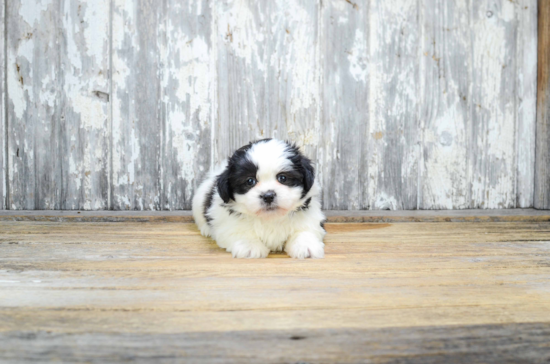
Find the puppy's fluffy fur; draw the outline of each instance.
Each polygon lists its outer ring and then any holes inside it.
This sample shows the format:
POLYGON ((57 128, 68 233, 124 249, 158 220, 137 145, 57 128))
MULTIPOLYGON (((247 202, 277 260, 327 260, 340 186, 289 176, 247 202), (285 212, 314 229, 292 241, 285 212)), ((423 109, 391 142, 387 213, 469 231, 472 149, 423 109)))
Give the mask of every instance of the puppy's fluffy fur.
POLYGON ((249 144, 237 150, 228 160, 225 166, 212 174, 202 183, 193 200, 193 216, 202 234, 214 238, 220 247, 224 248, 236 258, 264 258, 272 251, 284 251, 293 258, 324 258, 324 245, 322 241, 325 234, 323 223, 325 218, 321 210, 318 196, 319 188, 314 178, 314 170, 309 159, 303 156, 296 146, 285 142, 273 139, 264 139, 249 144))

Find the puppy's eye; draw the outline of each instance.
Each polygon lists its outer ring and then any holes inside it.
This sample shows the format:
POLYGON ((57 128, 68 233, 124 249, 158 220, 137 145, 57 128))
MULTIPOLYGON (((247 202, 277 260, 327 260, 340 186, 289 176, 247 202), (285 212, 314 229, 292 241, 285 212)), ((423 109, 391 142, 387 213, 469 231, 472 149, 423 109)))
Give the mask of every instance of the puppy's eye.
POLYGON ((278 181, 281 183, 283 183, 287 181, 287 177, 284 175, 278 175, 278 181))
POLYGON ((249 186, 254 186, 256 184, 256 180, 253 178, 249 178, 246 183, 249 186))

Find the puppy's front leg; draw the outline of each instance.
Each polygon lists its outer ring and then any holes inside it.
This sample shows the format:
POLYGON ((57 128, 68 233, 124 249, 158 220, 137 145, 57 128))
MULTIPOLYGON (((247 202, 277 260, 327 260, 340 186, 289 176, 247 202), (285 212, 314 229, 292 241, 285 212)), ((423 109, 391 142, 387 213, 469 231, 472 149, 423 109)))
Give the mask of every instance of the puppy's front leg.
POLYGON ((299 259, 312 258, 324 258, 324 244, 320 238, 314 233, 308 231, 304 231, 293 234, 289 239, 285 245, 285 251, 290 257, 299 259))
POLYGON ((226 250, 232 253, 233 258, 266 258, 271 250, 260 241, 250 239, 245 240, 238 240, 232 243, 228 246, 226 250))

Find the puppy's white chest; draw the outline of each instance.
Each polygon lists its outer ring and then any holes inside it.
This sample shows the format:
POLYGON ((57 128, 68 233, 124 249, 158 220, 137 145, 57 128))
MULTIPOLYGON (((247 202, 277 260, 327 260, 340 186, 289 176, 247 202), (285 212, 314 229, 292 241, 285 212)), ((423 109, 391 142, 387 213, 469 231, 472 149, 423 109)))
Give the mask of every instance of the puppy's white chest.
POLYGON ((255 221, 253 225, 256 236, 272 251, 280 251, 289 237, 291 233, 291 228, 290 223, 288 219, 282 219, 284 220, 265 221, 259 220, 255 221))

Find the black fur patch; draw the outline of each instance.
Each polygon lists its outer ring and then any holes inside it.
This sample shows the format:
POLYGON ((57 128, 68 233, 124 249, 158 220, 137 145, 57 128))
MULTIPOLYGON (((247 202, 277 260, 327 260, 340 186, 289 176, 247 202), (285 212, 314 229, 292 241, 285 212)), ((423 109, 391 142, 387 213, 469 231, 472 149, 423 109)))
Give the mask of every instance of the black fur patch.
POLYGON ((296 185, 301 184, 303 188, 301 198, 305 197, 313 185, 315 172, 310 159, 304 156, 296 145, 288 142, 286 142, 288 146, 287 151, 290 155, 289 159, 293 165, 292 178, 297 184, 293 184, 296 185))
POLYGON ((252 142, 240 148, 229 158, 227 166, 223 173, 218 176, 218 192, 225 203, 234 200, 234 193, 244 194, 250 190, 253 186, 247 186, 246 181, 251 177, 256 178, 258 167, 251 161, 247 157, 247 151, 255 144, 272 140, 270 139, 264 139, 252 142))
POLYGON ((237 212, 231 208, 227 207, 228 206, 223 205, 227 210, 229 214, 230 215, 234 215, 238 217, 242 216, 241 215, 241 213, 237 212))
POLYGON ((304 211, 308 209, 309 209, 309 205, 311 201, 311 197, 307 199, 302 206, 301 206, 295 211, 304 211))
POLYGON ((216 183, 214 183, 214 184, 209 192, 206 197, 205 202, 204 200, 203 213, 205 218, 208 224, 213 219, 207 215, 208 210, 209 210, 212 205, 213 199, 214 194, 216 190, 216 183))

